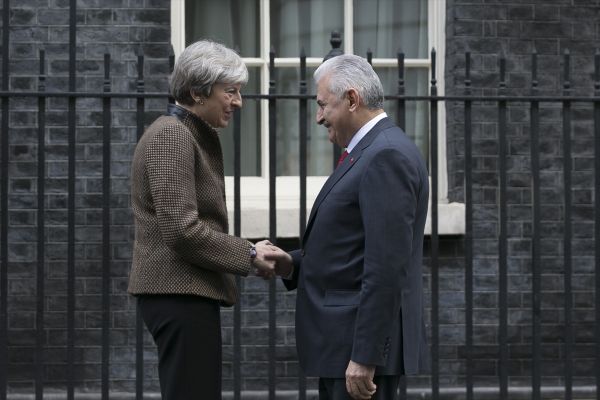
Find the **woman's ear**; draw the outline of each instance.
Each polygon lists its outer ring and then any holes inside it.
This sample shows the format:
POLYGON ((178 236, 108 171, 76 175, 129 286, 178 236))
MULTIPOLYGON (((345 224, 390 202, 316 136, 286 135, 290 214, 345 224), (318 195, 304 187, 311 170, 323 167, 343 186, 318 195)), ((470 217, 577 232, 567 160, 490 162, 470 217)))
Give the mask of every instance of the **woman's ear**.
POLYGON ((193 89, 190 89, 190 94, 194 102, 197 103, 203 104, 204 103, 202 95, 193 89))

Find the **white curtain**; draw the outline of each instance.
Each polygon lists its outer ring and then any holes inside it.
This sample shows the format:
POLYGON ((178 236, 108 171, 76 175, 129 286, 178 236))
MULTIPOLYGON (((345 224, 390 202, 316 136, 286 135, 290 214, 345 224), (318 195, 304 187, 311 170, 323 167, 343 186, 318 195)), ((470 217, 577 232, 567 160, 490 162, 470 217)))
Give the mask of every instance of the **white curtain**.
MULTIPOLYGON (((343 23, 344 7, 343 0, 271 0, 271 42, 278 57, 298 57, 303 47, 307 57, 324 57, 331 48, 330 39, 332 31, 339 31, 343 36, 343 23)), ((297 100, 278 101, 277 130, 277 146, 278 156, 277 167, 278 175, 299 175, 299 106, 297 100)), ((315 120, 316 107, 314 101, 309 101, 307 121, 307 174, 325 176, 331 174, 332 164, 332 144, 328 141, 325 129, 316 125, 315 120)), ((291 94, 298 93, 300 74, 298 68, 279 68, 277 72, 277 92, 291 94)), ((317 93, 312 80, 313 67, 307 71, 306 79, 309 94, 317 93)))
MULTIPOLYGON (((396 58, 398 51, 402 51, 406 58, 429 58, 428 39, 428 13, 427 0, 354 0, 354 52, 365 57, 369 48, 373 53, 373 58, 396 58)), ((426 158, 428 153, 429 135, 429 112, 428 103, 424 101, 406 103, 406 122, 405 131, 417 144, 426 158)), ((405 94, 410 95, 427 95, 429 85, 429 70, 425 68, 405 69, 405 94)), ((398 78, 398 72, 396 68, 380 68, 376 70, 384 84, 385 95, 397 94, 398 78)), ((392 119, 396 119, 397 101, 386 101, 385 108, 388 114, 392 119)))
MULTIPOLYGON (((354 53, 365 56, 368 48, 372 49, 374 58, 394 58, 400 48, 408 58, 428 58, 427 27, 428 21, 427 0, 354 0, 354 19, 353 23, 354 53)), ((271 44, 278 57, 299 57, 302 47, 308 57, 323 57, 332 49, 329 40, 333 30, 344 33, 344 0, 270 0, 270 28, 271 44)), ((186 5, 186 39, 188 43, 201 38, 209 38, 239 50, 243 57, 260 57, 259 0, 187 0, 186 5)), ((277 175, 299 175, 299 108, 297 100, 279 100, 277 106, 277 175)), ((260 175, 260 102, 245 101, 242 113, 242 175, 260 175)), ((332 169, 332 147, 323 128, 315 124, 315 101, 309 101, 307 126, 308 130, 307 162, 309 175, 328 175, 332 169)), ((428 102, 407 102, 405 131, 414 139, 425 156, 428 152, 428 102)), ((282 68, 276 71, 277 93, 295 94, 299 92, 299 68, 282 68)), ((405 70, 406 94, 426 94, 428 89, 428 68, 405 70)), ((384 85, 385 94, 395 94, 397 90, 397 68, 377 68, 384 85)), ((231 127, 221 135, 226 161, 226 174, 232 174, 233 156, 233 145, 231 127)), ((243 92, 260 93, 259 69, 251 72, 249 84, 243 92)), ((385 108, 391 118, 396 119, 396 101, 386 101, 385 108)), ((312 78, 313 68, 307 72, 308 94, 316 94, 312 78)))
MULTIPOLYGON (((259 5, 258 0, 187 0, 185 7, 185 18, 186 44, 202 39, 212 39, 240 52, 243 57, 256 57, 260 56, 259 37, 259 5)), ((241 166, 242 176, 256 176, 261 174, 260 102, 248 99, 244 103, 241 113, 241 166)), ((233 175, 234 156, 233 135, 233 123, 221 132, 220 137, 223 149, 225 162, 225 175, 233 175)), ((242 89, 242 93, 260 93, 260 72, 258 68, 249 68, 249 80, 247 85, 242 89)))
POLYGON ((243 57, 256 57, 260 56, 259 37, 260 28, 259 15, 259 0, 187 0, 185 7, 185 17, 186 45, 200 39, 211 39, 238 50, 243 57))

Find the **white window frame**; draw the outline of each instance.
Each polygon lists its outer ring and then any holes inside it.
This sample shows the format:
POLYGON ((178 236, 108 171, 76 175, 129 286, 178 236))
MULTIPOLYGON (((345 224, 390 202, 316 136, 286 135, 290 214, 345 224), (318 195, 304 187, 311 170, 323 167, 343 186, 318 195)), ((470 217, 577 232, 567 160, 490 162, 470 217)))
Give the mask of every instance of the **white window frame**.
MULTIPOLYGON (((269 173, 268 156, 261 159, 261 177, 241 177, 242 237, 259 238, 269 237, 269 173)), ((439 211, 438 230, 439 234, 464 234, 465 228, 464 215, 465 211, 464 204, 448 202, 448 182, 446 148, 446 122, 444 101, 438 104, 438 197, 439 211)), ((277 237, 299 237, 299 176, 278 176, 276 182, 277 237)), ((439 96, 444 94, 445 33, 446 0, 428 0, 428 49, 436 48, 436 77, 439 96)), ((260 87, 261 93, 268 93, 269 82, 270 16, 269 0, 259 0, 260 14, 260 57, 255 58, 243 57, 247 67, 260 67, 261 83, 260 87)), ((185 45, 185 0, 171 0, 171 38, 175 56, 179 56, 185 45)), ((261 109, 261 150, 263 155, 269 154, 268 100, 259 100, 263 103, 261 109)), ((327 176, 308 176, 307 181, 307 214, 326 178, 327 176)), ((233 177, 225 177, 227 204, 231 219, 233 215, 233 177)), ((284 67, 299 68, 300 62, 299 57, 275 58, 275 67, 284 67)), ((344 27, 353 26, 353 0, 344 0, 344 27)), ((353 53, 353 31, 344 28, 343 49, 345 53, 353 53)), ((431 59, 405 59, 405 68, 431 67, 431 59)), ((394 67, 398 64, 396 58, 372 58, 373 67, 394 67)), ((307 67, 316 67, 322 63, 322 57, 307 57, 306 62, 307 67)), ((426 234, 431 233, 430 212, 427 219, 426 234)))

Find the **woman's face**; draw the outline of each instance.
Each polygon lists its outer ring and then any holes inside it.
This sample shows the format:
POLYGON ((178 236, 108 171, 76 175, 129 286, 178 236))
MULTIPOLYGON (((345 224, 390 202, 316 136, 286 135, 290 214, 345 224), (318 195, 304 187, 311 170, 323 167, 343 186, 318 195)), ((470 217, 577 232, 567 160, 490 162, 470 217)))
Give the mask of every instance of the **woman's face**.
POLYGON ((235 109, 242 107, 241 88, 241 84, 216 83, 212 86, 211 95, 207 98, 202 98, 203 104, 196 104, 196 110, 198 115, 205 121, 215 128, 224 128, 228 126, 229 122, 233 116, 235 109))

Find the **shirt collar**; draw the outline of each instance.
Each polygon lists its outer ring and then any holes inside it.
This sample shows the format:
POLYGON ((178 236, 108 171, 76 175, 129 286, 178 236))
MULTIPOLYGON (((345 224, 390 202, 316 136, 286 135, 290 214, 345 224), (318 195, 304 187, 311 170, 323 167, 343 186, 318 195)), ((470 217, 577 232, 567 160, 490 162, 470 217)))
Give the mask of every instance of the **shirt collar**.
POLYGON ((382 112, 370 120, 360 128, 357 132, 352 138, 346 149, 349 154, 352 150, 360 141, 379 121, 387 116, 386 112, 382 112))

